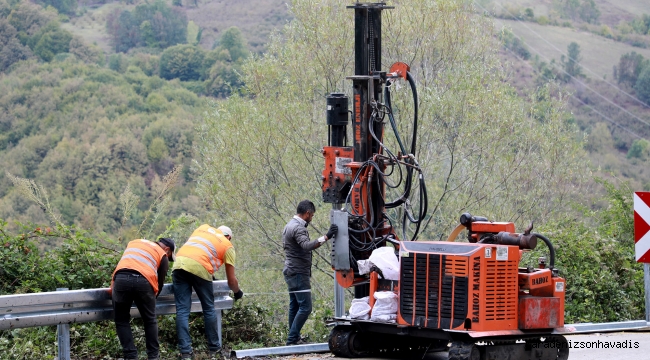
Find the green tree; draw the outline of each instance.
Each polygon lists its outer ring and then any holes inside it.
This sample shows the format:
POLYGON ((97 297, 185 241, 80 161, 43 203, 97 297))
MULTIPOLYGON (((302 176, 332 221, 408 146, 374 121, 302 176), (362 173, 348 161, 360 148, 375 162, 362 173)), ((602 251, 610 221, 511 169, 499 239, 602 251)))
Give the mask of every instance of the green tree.
POLYGON ((616 69, 616 77, 619 84, 627 84, 633 87, 636 83, 639 76, 642 70, 648 65, 648 61, 642 55, 637 53, 633 51, 634 52, 627 53, 621 56, 618 67, 616 69))
POLYGON ((241 59, 245 59, 249 53, 247 47, 246 41, 244 37, 239 28, 234 26, 227 29, 222 35, 219 41, 219 47, 228 51, 229 52, 231 61, 237 62, 241 59))
POLYGON ((146 45, 146 46, 151 47, 156 47, 157 43, 153 28, 150 21, 146 20, 140 24, 140 36, 146 45))
POLYGON ((601 14, 594 0, 584 0, 581 4, 579 10, 579 15, 580 19, 588 23, 598 24, 599 18, 601 14))
POLYGON ((202 34, 201 28, 192 21, 189 21, 187 27, 187 43, 191 45, 196 45, 200 42, 201 36, 201 32, 202 34))
POLYGON ((581 20, 590 23, 597 23, 600 16, 600 12, 594 0, 561 0, 556 3, 562 17, 566 18, 570 18, 574 20, 581 20))
POLYGON ((73 37, 71 33, 61 28, 57 22, 51 22, 44 27, 30 39, 30 44, 33 44, 32 49, 35 54, 45 61, 50 61, 56 54, 69 52, 69 44, 73 37))
POLYGON ((511 51, 519 57, 525 60, 529 60, 531 56, 530 52, 522 40, 509 30, 504 28, 499 34, 499 36, 504 45, 505 48, 511 51))
POLYGON ((563 54, 561 57, 561 63, 565 73, 564 79, 568 83, 572 78, 583 77, 582 69, 579 63, 582 59, 580 53, 580 46, 575 42, 571 42, 567 48, 567 58, 563 54))
POLYGON ((646 103, 650 103, 650 66, 646 66, 640 73, 634 87, 637 97, 642 101, 646 103))
POLYGON ((43 11, 41 7, 28 2, 20 2, 12 9, 7 19, 12 26, 14 26, 19 33, 24 33, 30 36, 41 30, 39 29, 44 26, 52 20, 56 18, 56 13, 43 11))
POLYGON ((648 159, 649 148, 650 142, 644 139, 636 139, 632 144, 627 154, 628 159, 634 158, 643 159, 648 159))
POLYGON ((33 53, 28 47, 21 44, 16 38, 10 40, 6 43, 2 45, 2 49, 0 51, 0 72, 5 71, 13 64, 26 59, 33 57, 33 53))
POLYGON ((115 50, 119 52, 125 52, 134 47, 143 46, 155 47, 163 49, 178 44, 186 43, 188 19, 183 9, 169 6, 163 0, 156 0, 155 2, 138 5, 133 11, 117 8, 107 16, 106 27, 115 50))
MULTIPOLYGON (((437 239, 457 224, 459 214, 470 209, 494 219, 509 219, 522 224, 534 218, 540 223, 568 212, 566 199, 572 198, 587 174, 582 145, 575 142, 574 130, 565 120, 564 99, 557 99, 555 89, 545 86, 527 101, 520 99, 507 83, 493 40, 494 28, 489 20, 467 11, 466 2, 459 0, 412 0, 400 2, 393 10, 384 12, 383 64, 407 59, 417 80, 420 99, 419 158, 427 178, 432 219, 424 230, 422 239, 437 239), (416 23, 411 20, 423 12, 429 14, 416 23)), ((248 96, 232 96, 214 105, 201 130, 197 147, 198 191, 222 217, 243 230, 243 236, 254 240, 244 245, 275 258, 283 250, 278 235, 300 199, 317 199, 321 197, 322 148, 327 142, 327 127, 322 113, 325 93, 351 90, 351 83, 344 78, 354 73, 353 48, 353 13, 338 0, 299 0, 292 3, 293 23, 269 44, 269 50, 263 57, 247 60, 242 74, 248 96), (223 181, 223 172, 228 173, 228 181, 223 181)), ((398 123, 401 132, 409 133, 412 104, 408 86, 394 92, 393 105, 401 110, 398 123)), ((318 209, 312 225, 316 232, 326 229, 328 206, 316 202, 318 209)), ((327 248, 314 256, 316 269, 330 273, 327 248)), ((387 146, 395 146, 395 140, 387 140, 387 146)))
POLYGON ((58 10, 59 13, 64 14, 69 14, 73 15, 77 7, 77 0, 38 0, 44 7, 51 6, 58 10))
POLYGON ((160 76, 165 79, 171 79, 178 78, 182 81, 198 80, 201 75, 203 61, 206 53, 199 47, 190 45, 178 45, 165 49, 161 55, 160 62, 160 76))

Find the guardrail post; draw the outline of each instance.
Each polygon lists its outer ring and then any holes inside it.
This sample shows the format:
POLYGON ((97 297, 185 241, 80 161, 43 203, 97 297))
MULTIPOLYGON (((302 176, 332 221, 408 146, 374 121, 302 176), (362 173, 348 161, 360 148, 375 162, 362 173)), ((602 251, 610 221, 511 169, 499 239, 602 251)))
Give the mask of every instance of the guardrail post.
MULTIPOLYGON (((57 327, 57 333, 58 355, 58 360, 70 360, 70 328, 69 324, 58 324, 57 327)), ((68 288, 57 288, 56 291, 68 291, 68 288)))
POLYGON ((217 312, 216 310, 217 322, 217 328, 219 344, 223 347, 222 336, 222 310, 218 310, 217 312))
POLYGON ((646 313, 645 318, 646 322, 650 322, 650 264, 646 263, 644 263, 644 276, 645 298, 645 305, 646 313))

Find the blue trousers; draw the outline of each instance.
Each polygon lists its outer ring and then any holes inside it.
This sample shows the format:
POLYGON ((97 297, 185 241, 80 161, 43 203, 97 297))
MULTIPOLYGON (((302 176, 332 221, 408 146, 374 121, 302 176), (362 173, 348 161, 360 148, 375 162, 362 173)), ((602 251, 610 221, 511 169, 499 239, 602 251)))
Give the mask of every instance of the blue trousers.
POLYGON ((298 274, 288 275, 284 274, 285 280, 287 284, 290 298, 288 323, 289 327, 289 333, 286 344, 289 345, 297 342, 300 338, 300 332, 312 310, 311 291, 299 292, 302 290, 310 290, 310 276, 305 274, 298 274))
POLYGON ((222 348, 218 338, 217 321, 217 313, 214 307, 214 300, 213 283, 183 270, 178 269, 172 272, 173 288, 176 306, 176 325, 179 351, 184 354, 192 353, 192 348, 189 330, 189 318, 191 307, 191 302, 192 288, 195 291, 201 303, 205 326, 206 337, 209 351, 218 351, 222 348))

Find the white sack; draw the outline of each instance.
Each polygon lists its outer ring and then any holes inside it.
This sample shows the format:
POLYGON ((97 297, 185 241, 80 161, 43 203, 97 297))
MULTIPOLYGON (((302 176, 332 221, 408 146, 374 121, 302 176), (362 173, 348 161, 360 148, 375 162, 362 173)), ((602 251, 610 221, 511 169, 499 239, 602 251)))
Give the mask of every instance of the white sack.
POLYGON ((396 316, 398 308, 398 299, 397 294, 391 291, 379 291, 374 293, 374 297, 376 300, 371 313, 371 320, 376 321, 386 321, 385 315, 394 315, 396 316))
POLYGON ((369 260, 358 260, 357 263, 360 275, 368 274, 373 265, 373 263, 369 260))
POLYGON ((374 321, 378 321, 387 322, 393 323, 396 322, 397 316, 396 314, 393 314, 389 315, 379 315, 375 316, 374 321))
POLYGON ((369 313, 370 313, 371 308, 369 304, 369 297, 366 297, 358 299, 353 299, 349 311, 350 318, 355 319, 368 320, 370 317, 369 313))
POLYGON ((368 259, 383 272, 384 279, 389 280, 399 280, 399 263, 397 257, 394 252, 394 248, 388 246, 384 246, 374 250, 368 259))

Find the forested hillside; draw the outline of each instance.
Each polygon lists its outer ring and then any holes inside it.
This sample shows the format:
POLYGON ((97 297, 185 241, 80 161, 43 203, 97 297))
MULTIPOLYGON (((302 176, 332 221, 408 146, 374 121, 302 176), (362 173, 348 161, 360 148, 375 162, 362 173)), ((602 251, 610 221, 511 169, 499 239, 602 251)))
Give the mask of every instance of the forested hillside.
POLYGON ((14 221, 46 224, 56 220, 98 233, 102 232, 121 237, 150 236, 164 230, 170 220, 183 213, 202 214, 207 209, 193 192, 191 162, 196 128, 200 122, 208 101, 205 96, 226 96, 241 85, 237 74, 242 62, 248 55, 244 39, 237 27, 223 31, 219 46, 207 51, 188 40, 188 32, 199 38, 196 26, 188 22, 184 9, 159 2, 135 6, 131 10, 117 9, 104 25, 112 36, 113 49, 130 52, 108 54, 60 25, 75 16, 75 6, 59 13, 53 6, 45 7, 26 1, 1 1, 0 5, 0 162, 4 170, 0 175, 0 217, 13 226, 14 221), (12 177, 29 179, 42 188, 48 204, 36 204, 13 186, 12 177), (169 199, 162 203, 157 200, 165 176, 175 168, 181 173, 169 199))

